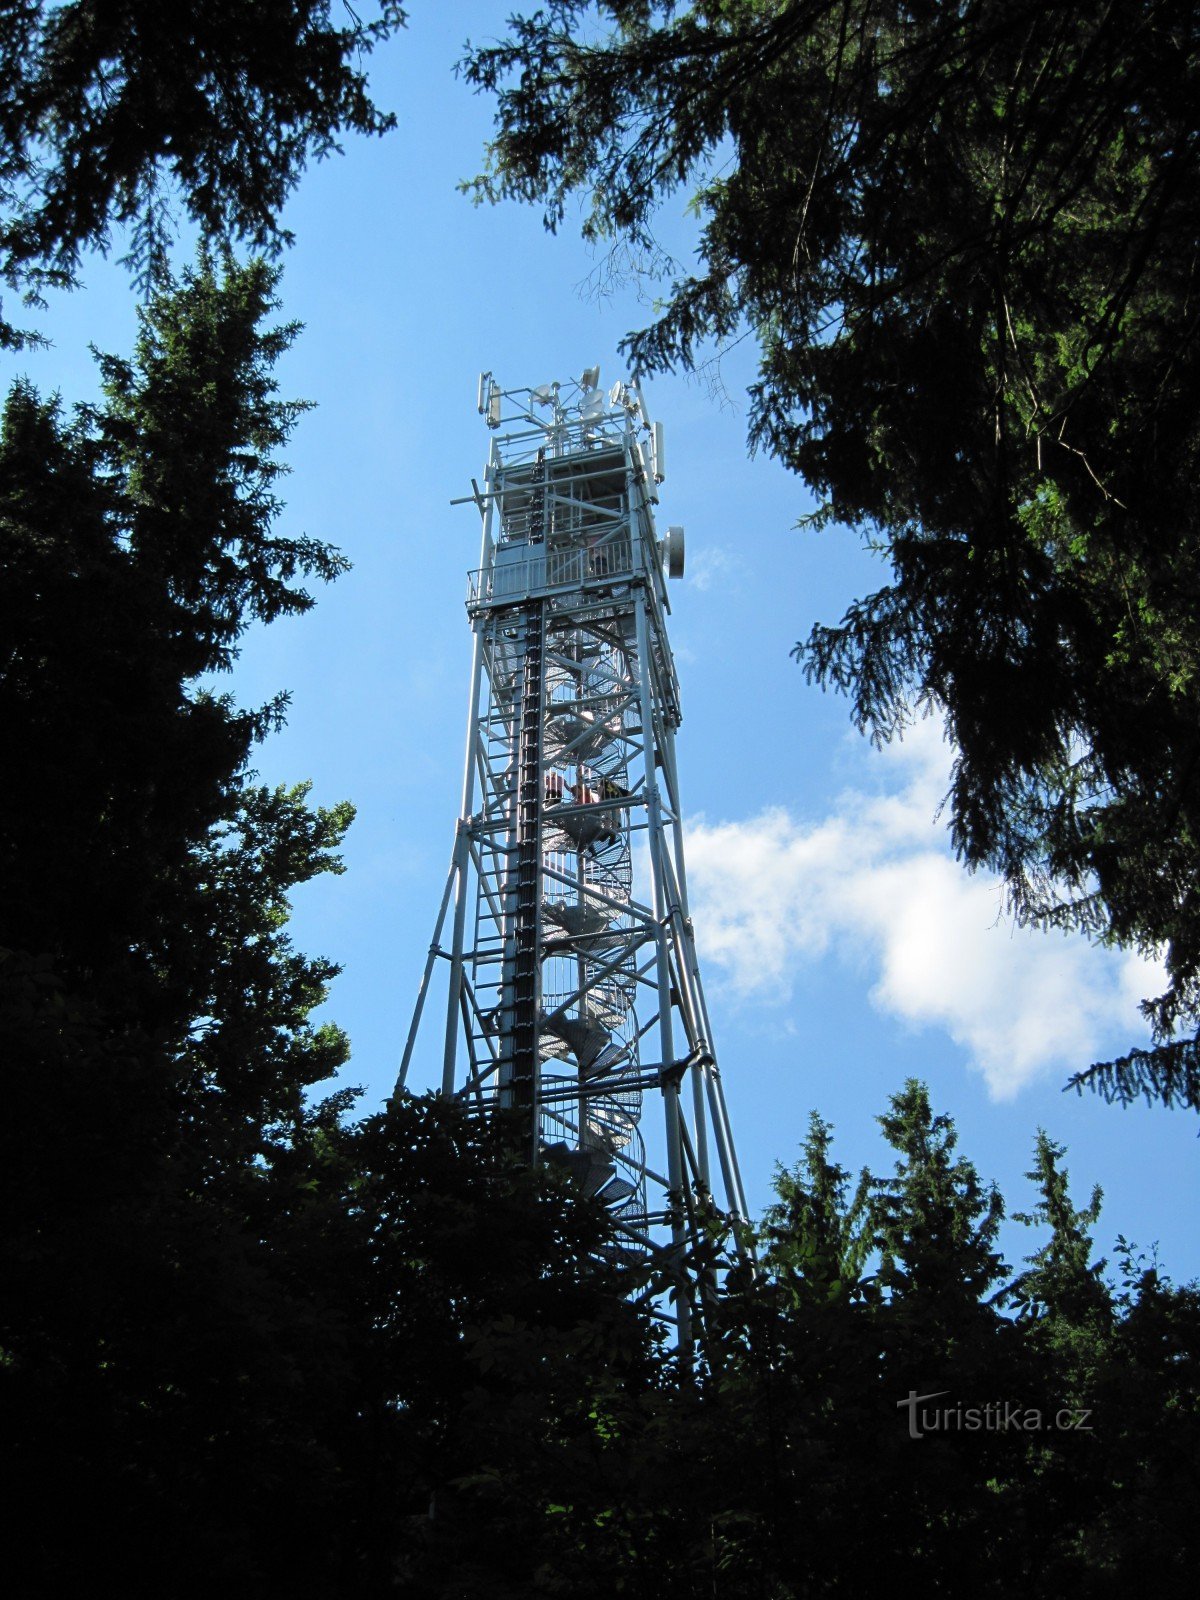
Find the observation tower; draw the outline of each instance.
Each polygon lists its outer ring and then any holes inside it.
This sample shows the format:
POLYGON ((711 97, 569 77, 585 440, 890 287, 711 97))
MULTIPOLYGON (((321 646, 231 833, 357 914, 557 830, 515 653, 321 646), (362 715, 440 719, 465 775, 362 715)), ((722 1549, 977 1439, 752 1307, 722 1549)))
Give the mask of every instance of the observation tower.
POLYGON ((593 367, 577 382, 504 390, 490 373, 480 377, 478 407, 493 435, 483 485, 455 504, 475 503, 483 521, 479 568, 469 574, 467 609, 474 633, 464 779, 452 860, 402 1059, 397 1089, 403 1089, 437 968, 448 967, 441 1092, 462 1098, 484 1117, 500 1106, 528 1114, 530 1161, 559 1163, 610 1210, 623 1260, 655 1258, 674 1275, 680 1340, 689 1342, 704 1297, 691 1250, 718 1220, 737 1226, 746 1209, 699 971, 687 894, 675 736, 681 717, 677 677, 666 631, 670 580, 684 572, 684 530, 673 526, 659 539, 654 514, 664 473, 663 428, 650 420, 638 384, 618 382, 605 392, 593 367))

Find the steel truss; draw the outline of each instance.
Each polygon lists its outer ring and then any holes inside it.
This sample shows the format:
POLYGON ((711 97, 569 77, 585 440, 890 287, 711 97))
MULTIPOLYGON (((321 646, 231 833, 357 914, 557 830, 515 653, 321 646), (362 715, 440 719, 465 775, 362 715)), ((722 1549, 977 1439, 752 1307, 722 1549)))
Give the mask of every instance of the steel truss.
POLYGON ((679 1282, 675 1313, 685 1342, 707 1294, 694 1266, 701 1238, 715 1219, 737 1227, 747 1214, 700 975, 688 905, 674 734, 680 722, 678 684, 665 626, 668 568, 682 570, 682 529, 657 539, 653 511, 661 478, 662 434, 649 420, 636 384, 602 392, 585 383, 504 391, 486 374, 480 384, 480 408, 495 431, 483 489, 472 486, 483 524, 480 566, 470 574, 467 601, 474 642, 463 795, 453 857, 396 1085, 403 1089, 438 959, 449 963, 441 1090, 464 1098, 484 1115, 499 1106, 528 1111, 531 1160, 561 1163, 613 1214, 624 1260, 661 1255, 679 1282), (646 1118, 646 1100, 658 1095, 665 1115, 657 1132, 646 1118))

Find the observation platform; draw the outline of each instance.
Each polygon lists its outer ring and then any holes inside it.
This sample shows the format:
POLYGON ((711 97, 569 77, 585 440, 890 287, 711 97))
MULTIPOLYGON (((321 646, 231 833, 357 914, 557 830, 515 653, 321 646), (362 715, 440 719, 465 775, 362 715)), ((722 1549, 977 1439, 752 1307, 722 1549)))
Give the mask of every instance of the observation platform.
POLYGON ((518 605, 525 601, 575 591, 602 592, 617 583, 628 583, 634 575, 633 554, 628 536, 623 540, 587 545, 557 547, 519 542, 498 545, 492 566, 468 572, 467 611, 472 617, 489 608, 518 605))

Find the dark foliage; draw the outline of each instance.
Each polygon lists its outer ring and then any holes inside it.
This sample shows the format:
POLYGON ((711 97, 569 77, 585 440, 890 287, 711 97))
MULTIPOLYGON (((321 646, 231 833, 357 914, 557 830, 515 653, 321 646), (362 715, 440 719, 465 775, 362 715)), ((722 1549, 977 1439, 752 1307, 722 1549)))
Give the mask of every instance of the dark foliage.
MULTIPOLYGON (((243 240, 262 251, 290 241, 278 218, 308 159, 333 152, 342 131, 379 134, 395 126, 394 115, 381 113, 368 96, 363 57, 404 23, 404 8, 393 0, 380 0, 366 23, 347 5, 339 28, 328 0, 181 0, 166 6, 158 0, 15 0, 0 12, 0 281, 35 305, 42 289, 72 284, 83 249, 108 250, 114 226, 129 228, 128 258, 144 286, 162 265, 180 214, 210 239, 243 240)), ((31 337, 0 318, 0 345, 19 346, 31 337)))
POLYGON ((205 262, 146 308, 134 358, 102 357, 104 400, 69 417, 21 383, 10 393, 0 437, 0 543, 4 564, 0 739, 20 756, 0 797, 0 855, 8 891, 0 923, 0 1050, 9 1145, 1 1181, 0 1400, 13 1541, 7 1572, 18 1593, 115 1586, 137 1592, 389 1592, 399 1571, 435 1593, 439 1572, 507 1564, 516 1594, 540 1558, 547 1507, 592 1448, 593 1414, 608 1389, 654 1383, 649 1329, 605 1261, 606 1217, 521 1160, 502 1130, 474 1128, 455 1104, 402 1101, 383 1118, 346 1128, 350 1091, 317 1104, 309 1096, 347 1058, 347 1042, 336 1026, 311 1020, 338 968, 294 951, 287 934, 289 892, 337 862, 351 807, 309 808, 306 785, 271 791, 256 783, 247 761, 283 703, 246 713, 205 685, 232 661, 245 628, 312 605, 298 579, 335 577, 346 563, 322 542, 280 530, 278 453, 303 407, 278 400, 271 370, 295 329, 267 329, 276 271, 205 262))
POLYGON ((22 383, 9 394, 0 441, 0 542, 4 567, 0 739, 13 756, 0 800, 0 859, 7 890, 0 922, 0 1033, 9 1146, 2 1177, 6 1452, 25 1506, 22 1566, 82 1581, 119 1527, 131 1573, 155 1571, 190 1525, 194 1559, 235 1569, 242 1557, 219 1533, 225 1503, 262 1499, 306 1423, 287 1403, 322 1344, 320 1312, 285 1264, 296 1179, 280 1170, 333 1113, 305 1110, 305 1093, 346 1058, 346 1038, 333 1026, 309 1021, 337 967, 296 953, 285 932, 288 891, 321 872, 341 870, 335 853, 352 808, 308 809, 303 786, 272 791, 254 783, 247 756, 282 706, 243 713, 199 682, 227 665, 247 625, 312 603, 295 578, 334 575, 345 563, 323 544, 275 532, 277 457, 300 408, 277 401, 269 368, 295 330, 262 331, 277 274, 260 264, 218 272, 207 262, 146 310, 134 360, 103 359, 105 401, 68 419, 22 383), (51 1503, 65 1508, 62 1524, 33 1515, 51 1503))
POLYGON ((961 859, 1002 872, 1020 916, 1166 956, 1169 988, 1144 1006, 1159 1045, 1080 1076, 1109 1097, 1200 1107, 1200 906, 1195 893, 1200 816, 1200 573, 1196 549, 1197 217, 1200 213, 1200 91, 1195 8, 1181 0, 1125 0, 1084 11, 1066 0, 900 5, 890 0, 706 0, 690 5, 611 0, 597 9, 566 0, 510 22, 509 39, 471 52, 466 77, 497 96, 497 135, 477 195, 541 202, 552 227, 579 193, 589 238, 653 254, 653 213, 667 195, 690 186, 702 225, 697 271, 674 279, 663 315, 626 342, 636 364, 648 371, 692 363, 702 342, 750 330, 760 345, 760 376, 752 391, 751 440, 803 475, 821 502, 816 522, 859 526, 891 561, 893 581, 797 648, 809 676, 849 694, 858 726, 887 741, 926 708, 943 715, 958 748, 947 815, 961 859))
POLYGON ((723 1357, 696 1406, 682 1405, 671 1420, 681 1451, 704 1461, 710 1500, 693 1500, 693 1593, 701 1580, 700 1551, 708 1551, 710 1591, 736 1597, 861 1594, 886 1579, 930 1594, 1011 1596, 1120 1595, 1151 1569, 1163 1593, 1186 1595, 1196 1540, 1181 1509, 1195 1453, 1200 1334, 1195 1287, 1174 1288, 1142 1264, 1127 1264, 1115 1290, 1092 1257, 1090 1232, 1100 1200, 1080 1213, 1071 1204, 1059 1148, 1040 1136, 1033 1171, 1039 1202, 1024 1221, 1051 1231, 1022 1272, 1010 1273, 994 1249, 1002 1202, 956 1151, 953 1125, 932 1112, 925 1089, 910 1082, 880 1120, 898 1158, 894 1178, 862 1177, 854 1192, 830 1153, 830 1129, 815 1119, 799 1165, 777 1176, 778 1202, 767 1215, 758 1275, 733 1273, 726 1290, 723 1357), (1169 1452, 1152 1441, 1157 1428, 1169 1436, 1169 1452))
MULTIPOLYGON (((730 1260, 706 1358, 693 1368, 660 1336, 642 1276, 614 1265, 608 1218, 552 1169, 529 1169, 518 1130, 482 1127, 446 1100, 398 1099, 383 1116, 349 1124, 352 1091, 312 1098, 348 1054, 341 1031, 313 1019, 337 967, 297 953, 286 934, 290 891, 333 870, 351 808, 310 808, 305 787, 265 790, 248 764, 285 702, 246 712, 212 689, 247 626, 308 609, 307 578, 334 578, 345 563, 323 542, 281 529, 280 452, 303 407, 279 400, 271 370, 295 329, 266 329, 277 273, 207 256, 175 289, 160 278, 132 358, 102 357, 103 401, 69 414, 22 383, 9 393, 0 434, 0 742, 13 756, 0 797, 0 1065, 8 1136, 0 1185, 0 1454, 7 1485, 6 1583, 14 1594, 410 1595, 424 1599, 783 1600, 862 1593, 896 1578, 935 1595, 1122 1596, 1152 1575, 1156 1594, 1189 1596, 1194 1579, 1200 1302, 1121 1242, 1116 1288, 1092 1254, 1100 1198, 1075 1208, 1056 1144, 1039 1137, 1029 1223, 1050 1232, 1015 1275, 996 1250, 1002 1201, 958 1152, 953 1124, 910 1082, 879 1120, 896 1155, 894 1175, 849 1183, 818 1117, 760 1232, 758 1265, 730 1260), (1012 1401, 1087 1428, 910 1427, 914 1394, 962 1411, 1012 1401)), ((159 21, 140 5, 9 6, 0 21, 6 50, 43 25, 85 89, 40 125, 37 160, 76 159, 74 117, 99 137, 124 101, 106 49, 123 39, 144 95, 159 21)), ((125 150, 111 188, 38 235, 36 205, 4 237, 25 288, 153 198, 153 163, 125 150)), ((331 52, 312 92, 327 131, 349 31, 324 35, 325 7, 177 10, 175 27, 227 24, 225 49, 268 22, 282 72, 304 70, 286 19, 313 25, 331 52)), ((812 7, 717 7, 675 63, 728 64, 721 28, 753 24, 740 93, 787 58, 812 7)), ((35 52, 7 82, 12 154, 0 185, 31 178, 18 109, 44 65, 35 52)), ((255 228, 218 160, 196 216, 215 231, 255 228)), ((272 143, 265 109, 266 146, 284 194, 309 143, 272 143)), ((638 46, 661 50, 646 4, 621 8, 638 46)), ((244 67, 270 79, 262 32, 244 67)), ((163 104, 183 91, 162 62, 163 104)), ((371 122, 352 93, 346 126, 371 122)))

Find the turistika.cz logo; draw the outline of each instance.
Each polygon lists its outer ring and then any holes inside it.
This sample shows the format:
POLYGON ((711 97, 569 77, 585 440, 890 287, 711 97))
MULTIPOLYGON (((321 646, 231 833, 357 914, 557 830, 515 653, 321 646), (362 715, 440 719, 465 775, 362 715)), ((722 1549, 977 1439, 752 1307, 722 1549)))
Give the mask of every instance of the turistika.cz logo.
POLYGON ((908 1398, 895 1402, 898 1409, 908 1408, 909 1437, 919 1439, 930 1433, 975 1432, 1036 1432, 1040 1431, 1077 1432, 1091 1431, 1091 1409, 1064 1407, 1051 1414, 1018 1402, 999 1400, 982 1405, 953 1404, 942 1407, 927 1404, 945 1397, 952 1391, 938 1391, 922 1394, 910 1389, 908 1398))

